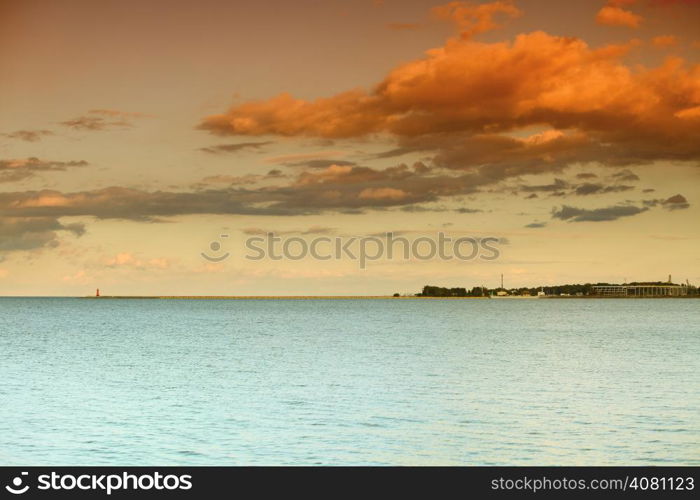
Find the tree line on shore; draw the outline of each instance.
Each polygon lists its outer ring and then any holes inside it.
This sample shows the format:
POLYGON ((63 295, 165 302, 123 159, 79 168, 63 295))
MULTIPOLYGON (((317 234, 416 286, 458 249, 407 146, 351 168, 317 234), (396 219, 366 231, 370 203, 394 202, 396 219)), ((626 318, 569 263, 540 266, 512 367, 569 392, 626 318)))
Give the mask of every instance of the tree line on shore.
MULTIPOLYGON (((429 285, 424 286, 421 292, 417 293, 416 296, 421 297, 486 297, 501 292, 505 292, 509 295, 522 296, 536 296, 540 291, 547 295, 570 295, 574 296, 589 295, 593 295, 593 286, 619 286, 615 284, 605 283, 570 284, 554 285, 534 287, 522 287, 509 289, 499 288, 489 289, 485 287, 474 287, 470 289, 462 287, 451 288, 429 285)), ((661 282, 632 282, 625 285, 677 285, 673 283, 661 282)), ((698 287, 690 286, 688 289, 688 295, 698 295, 698 287)))

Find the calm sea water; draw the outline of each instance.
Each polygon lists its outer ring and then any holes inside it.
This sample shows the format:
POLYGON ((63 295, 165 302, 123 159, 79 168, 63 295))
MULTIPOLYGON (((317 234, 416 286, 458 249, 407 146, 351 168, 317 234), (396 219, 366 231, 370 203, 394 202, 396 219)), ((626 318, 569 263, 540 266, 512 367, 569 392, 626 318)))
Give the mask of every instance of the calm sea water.
POLYGON ((420 464, 576 465, 581 464, 700 464, 700 300, 112 300, 0 298, 0 465, 420 464))

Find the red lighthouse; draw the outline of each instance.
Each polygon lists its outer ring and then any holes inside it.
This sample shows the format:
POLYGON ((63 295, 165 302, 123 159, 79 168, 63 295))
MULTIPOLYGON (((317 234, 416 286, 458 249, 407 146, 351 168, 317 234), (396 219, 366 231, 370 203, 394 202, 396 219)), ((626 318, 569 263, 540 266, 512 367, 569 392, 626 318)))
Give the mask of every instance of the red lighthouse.
POLYGON ((96 293, 96 297, 100 297, 100 293, 99 288, 97 288, 96 293))

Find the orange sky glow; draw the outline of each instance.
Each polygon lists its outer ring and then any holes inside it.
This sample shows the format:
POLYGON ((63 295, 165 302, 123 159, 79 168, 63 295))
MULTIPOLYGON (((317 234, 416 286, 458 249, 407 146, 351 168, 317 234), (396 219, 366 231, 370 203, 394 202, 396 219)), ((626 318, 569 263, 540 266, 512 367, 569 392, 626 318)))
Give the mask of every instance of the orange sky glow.
POLYGON ((232 1, 0 0, 0 295, 87 295, 99 287, 108 295, 380 295, 418 291, 424 285, 497 287, 504 273, 507 286, 667 279, 700 284, 699 230, 700 162, 700 0, 668 0, 433 2, 423 0, 254 2, 232 1), (350 260, 249 260, 244 258, 246 238, 270 232, 309 240, 319 236, 345 238, 391 233, 411 238, 445 235, 500 238, 500 257, 492 262, 378 258, 363 269, 350 260), (217 263, 201 258, 215 240, 232 256, 217 263))

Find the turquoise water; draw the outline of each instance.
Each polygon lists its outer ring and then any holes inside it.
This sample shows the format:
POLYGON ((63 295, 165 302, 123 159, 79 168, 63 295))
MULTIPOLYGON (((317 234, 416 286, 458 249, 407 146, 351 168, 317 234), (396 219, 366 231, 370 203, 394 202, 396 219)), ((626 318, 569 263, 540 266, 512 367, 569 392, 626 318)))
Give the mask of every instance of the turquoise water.
POLYGON ((0 304, 0 465, 440 464, 511 465, 644 464, 700 464, 700 300, 111 300, 2 298, 0 304))

